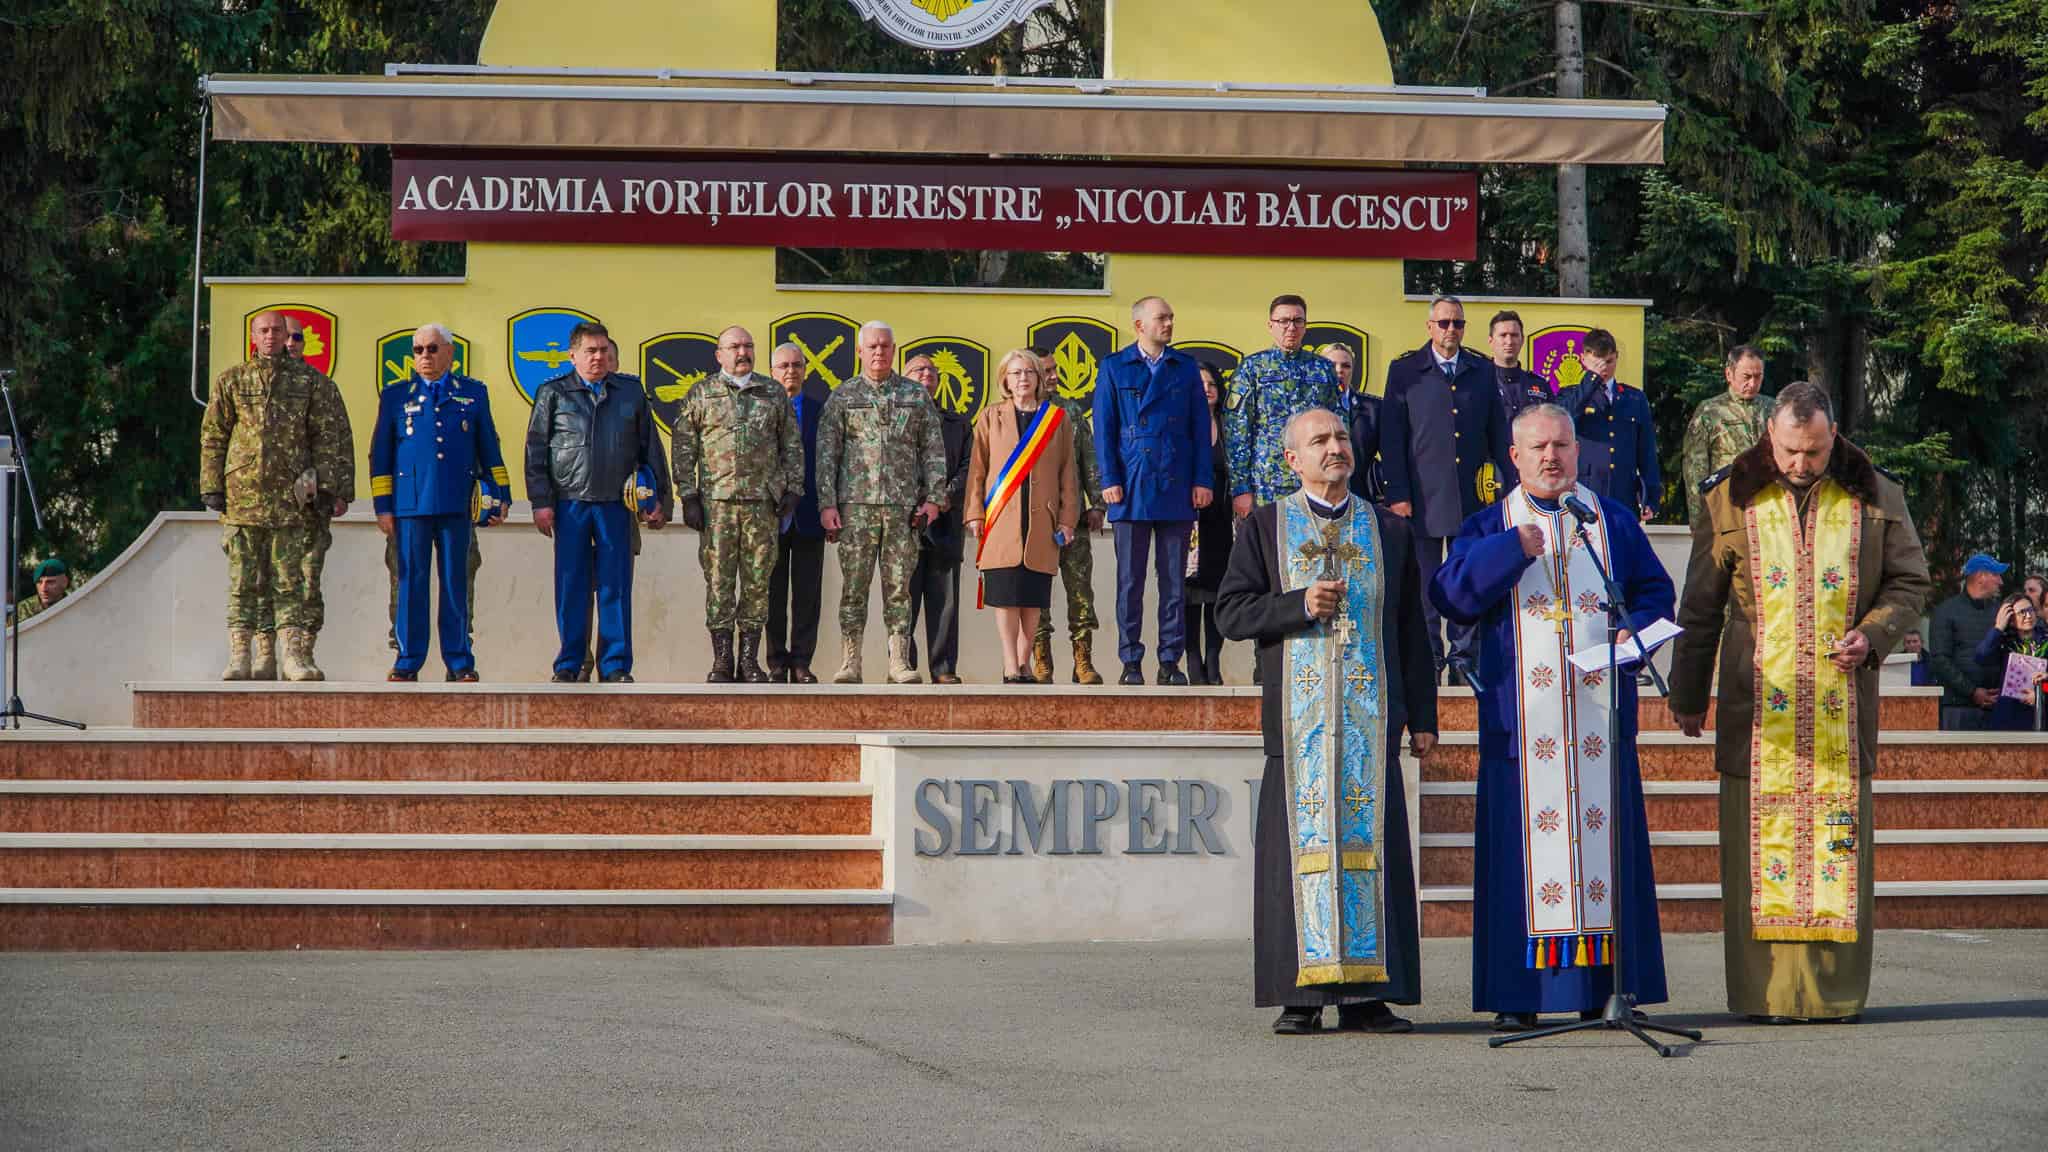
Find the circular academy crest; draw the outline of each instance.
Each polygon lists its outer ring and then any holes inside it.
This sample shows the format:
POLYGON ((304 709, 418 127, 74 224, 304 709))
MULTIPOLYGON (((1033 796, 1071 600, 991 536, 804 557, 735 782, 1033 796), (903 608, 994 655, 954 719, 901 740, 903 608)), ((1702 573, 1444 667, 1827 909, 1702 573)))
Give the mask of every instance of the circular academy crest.
POLYGON ((1024 23, 1034 11, 1051 4, 1053 0, 850 0, 857 11, 893 38, 919 48, 946 51, 963 49, 984 42, 1010 27, 1024 23))

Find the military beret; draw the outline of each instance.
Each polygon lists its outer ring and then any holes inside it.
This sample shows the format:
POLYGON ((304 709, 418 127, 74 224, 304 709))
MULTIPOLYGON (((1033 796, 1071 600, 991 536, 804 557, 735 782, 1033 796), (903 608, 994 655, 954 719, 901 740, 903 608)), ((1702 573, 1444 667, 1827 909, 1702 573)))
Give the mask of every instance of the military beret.
POLYGON ((70 574, 68 568, 60 558, 52 557, 40 562, 34 571, 34 579, 38 581, 51 576, 70 574))

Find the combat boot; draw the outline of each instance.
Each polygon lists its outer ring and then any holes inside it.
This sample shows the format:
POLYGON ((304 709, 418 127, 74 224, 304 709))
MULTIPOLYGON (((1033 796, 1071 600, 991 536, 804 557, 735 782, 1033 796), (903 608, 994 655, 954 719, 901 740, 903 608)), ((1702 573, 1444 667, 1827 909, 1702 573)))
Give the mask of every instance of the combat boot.
POLYGON ((758 651, 761 635, 758 630, 742 631, 738 638, 738 658, 736 674, 740 681, 751 684, 770 683, 772 678, 758 663, 758 651))
POLYGON ((889 680, 895 684, 913 684, 922 683, 922 678, 910 662, 911 637, 907 636, 891 635, 888 642, 888 652, 890 665, 889 680))
POLYGON ((297 627, 278 628, 277 637, 277 649, 282 679, 292 682, 315 682, 324 680, 324 674, 313 662, 313 635, 309 630, 297 627))
POLYGON ((1040 683, 1051 683, 1054 675, 1049 636, 1041 635, 1035 637, 1033 643, 1031 672, 1034 679, 1040 683))
POLYGON ((220 679, 224 681, 245 681, 251 678, 251 650, 253 633, 251 629, 230 628, 228 635, 229 659, 220 679))
POLYGON ((275 681, 277 677, 275 633, 267 631, 257 631, 252 634, 250 672, 249 679, 261 681, 275 681))
POLYGON ((842 635, 843 662, 841 667, 832 679, 834 684, 855 684, 862 683, 862 656, 863 634, 858 632, 849 632, 842 635))
POLYGON ((734 682, 734 665, 733 636, 730 629, 719 629, 711 631, 710 636, 713 656, 712 663, 707 679, 707 683, 724 684, 734 682))
POLYGON ((1087 685, 1101 685, 1104 679, 1092 664, 1092 636, 1076 636, 1073 642, 1073 681, 1078 684, 1087 685))

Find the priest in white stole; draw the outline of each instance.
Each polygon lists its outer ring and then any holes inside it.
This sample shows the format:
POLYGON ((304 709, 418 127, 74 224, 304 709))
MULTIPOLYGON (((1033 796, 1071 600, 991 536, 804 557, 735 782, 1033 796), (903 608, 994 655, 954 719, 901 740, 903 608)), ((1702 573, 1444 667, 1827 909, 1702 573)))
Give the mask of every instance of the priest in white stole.
POLYGON ((1405 521, 1351 495, 1348 485, 1354 467, 1348 430, 1339 416, 1316 407, 1294 417, 1285 428, 1285 457, 1303 487, 1241 520, 1217 603, 1219 628, 1231 639, 1256 639, 1263 686, 1262 710, 1265 768, 1257 802, 1254 844, 1255 1003, 1284 1009, 1273 1030, 1293 1036, 1320 1031, 1322 1008, 1336 1005, 1338 1029, 1392 1034, 1413 1029, 1387 1005, 1419 1003, 1419 916, 1399 752, 1404 727, 1418 757, 1436 743, 1436 689, 1412 539, 1405 521))
POLYGON ((1865 1004, 1872 962, 1873 899, 1871 778, 1877 759, 1880 665, 1913 627, 1931 587, 1924 553, 1900 488, 1836 431, 1828 396, 1814 385, 1799 381, 1780 391, 1760 442, 1704 482, 1679 622, 1686 630, 1674 643, 1670 707, 1680 729, 1695 736, 1704 728, 1719 646, 1719 693, 1715 732, 1728 1008, 1771 1023, 1855 1020, 1865 1004))
POLYGON ((1478 697, 1480 740, 1473 869, 1473 1010, 1494 1012, 1497 1031, 1534 1028, 1542 1012, 1597 1016, 1613 990, 1616 904, 1620 903, 1622 967, 1636 1004, 1654 1004, 1667 998, 1654 879, 1636 750, 1637 694, 1633 668, 1624 668, 1615 687, 1621 720, 1618 743, 1610 736, 1610 690, 1606 671, 1580 672, 1568 663, 1569 654, 1606 644, 1605 590, 1592 554, 1608 567, 1625 602, 1624 637, 1673 612, 1674 589, 1631 508, 1598 496, 1578 482, 1578 447, 1572 417, 1556 404, 1526 407, 1513 421, 1511 454, 1520 483, 1498 503, 1468 518, 1429 590, 1444 618, 1480 626, 1478 697), (1577 522, 1561 502, 1572 494, 1599 518, 1586 529, 1593 553, 1576 537, 1577 522), (1610 857, 1619 815, 1619 876, 1610 857))

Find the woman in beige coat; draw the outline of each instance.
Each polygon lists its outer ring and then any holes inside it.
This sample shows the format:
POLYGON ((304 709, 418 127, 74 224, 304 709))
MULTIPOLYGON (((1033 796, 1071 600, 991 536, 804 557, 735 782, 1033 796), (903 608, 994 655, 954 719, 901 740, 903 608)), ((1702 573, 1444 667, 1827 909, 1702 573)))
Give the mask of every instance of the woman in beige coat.
POLYGON ((1021 441, 1057 408, 1047 403, 1037 356, 1021 348, 1004 357, 997 371, 1006 398, 984 409, 975 423, 963 512, 966 531, 980 542, 977 561, 982 577, 982 603, 996 610, 1006 684, 1035 682, 1027 670, 1040 613, 1049 607, 1052 577, 1058 570, 1061 547, 1074 537, 1081 507, 1074 455, 1074 429, 1063 422, 992 524, 985 522, 990 485, 1021 441))

